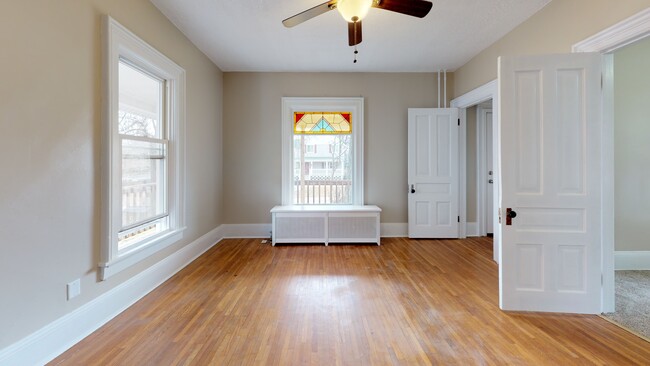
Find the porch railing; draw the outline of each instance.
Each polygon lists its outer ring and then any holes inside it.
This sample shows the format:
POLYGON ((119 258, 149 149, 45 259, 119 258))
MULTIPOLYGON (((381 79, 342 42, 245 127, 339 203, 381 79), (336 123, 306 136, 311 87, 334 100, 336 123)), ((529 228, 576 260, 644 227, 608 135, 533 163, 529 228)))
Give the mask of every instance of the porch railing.
POLYGON ((351 203, 351 180, 345 180, 326 178, 320 179, 312 176, 310 179, 306 180, 295 179, 294 183, 294 194, 295 196, 294 203, 299 204, 347 204, 351 203))
POLYGON ((123 225, 140 221, 156 215, 155 203, 156 183, 145 183, 143 184, 138 184, 124 185, 122 191, 123 225))

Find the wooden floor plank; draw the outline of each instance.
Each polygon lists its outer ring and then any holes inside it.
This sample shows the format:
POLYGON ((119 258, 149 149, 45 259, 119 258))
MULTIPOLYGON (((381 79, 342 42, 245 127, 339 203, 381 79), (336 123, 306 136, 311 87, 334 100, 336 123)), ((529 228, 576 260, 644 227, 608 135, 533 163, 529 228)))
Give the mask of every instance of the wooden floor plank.
POLYGON ((498 267, 492 260, 492 241, 486 237, 461 240, 412 240, 401 238, 385 238, 380 245, 304 245, 271 247, 253 239, 232 239, 224 240, 127 310, 53 361, 54 365, 406 365, 650 365, 650 344, 597 316, 504 312, 498 309, 498 267))

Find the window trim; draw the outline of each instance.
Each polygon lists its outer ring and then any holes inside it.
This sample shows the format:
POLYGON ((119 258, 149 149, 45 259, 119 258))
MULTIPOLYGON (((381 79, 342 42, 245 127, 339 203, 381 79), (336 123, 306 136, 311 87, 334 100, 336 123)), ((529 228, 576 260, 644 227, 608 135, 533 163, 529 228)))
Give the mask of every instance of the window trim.
POLYGON ((182 239, 185 228, 185 180, 184 141, 185 109, 185 70, 131 32, 109 16, 105 16, 103 27, 104 55, 103 80, 104 89, 102 166, 102 227, 101 254, 99 266, 100 278, 104 280, 182 239), (168 120, 168 158, 167 173, 169 229, 146 239, 118 255, 118 233, 121 226, 121 141, 118 131, 119 90, 118 71, 120 59, 126 59, 129 63, 165 80, 166 112, 168 120))
POLYGON ((282 97, 282 104, 281 138, 282 146, 282 205, 292 205, 293 163, 293 116, 293 112, 346 111, 351 111, 353 115, 352 139, 353 143, 352 156, 353 165, 352 169, 353 185, 352 191, 353 199, 350 205, 364 205, 364 138, 364 97, 356 97, 313 98, 305 97, 282 97))

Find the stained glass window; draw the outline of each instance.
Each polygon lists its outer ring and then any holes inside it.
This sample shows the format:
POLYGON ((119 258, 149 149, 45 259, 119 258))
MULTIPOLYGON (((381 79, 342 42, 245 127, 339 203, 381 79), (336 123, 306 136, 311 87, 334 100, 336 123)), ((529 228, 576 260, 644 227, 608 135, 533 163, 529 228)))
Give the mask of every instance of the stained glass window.
POLYGON ((294 175, 293 204, 352 204, 351 184, 352 164, 352 112, 311 112, 297 112, 293 113, 294 135, 294 175))
POLYGON ((352 116, 351 112, 294 112, 294 134, 303 135, 343 134, 351 134, 352 130, 352 116))
POLYGON ((296 98, 282 97, 282 150, 283 154, 282 175, 282 205, 334 205, 363 204, 363 129, 364 125, 363 112, 363 98, 310 98, 300 97, 296 98))

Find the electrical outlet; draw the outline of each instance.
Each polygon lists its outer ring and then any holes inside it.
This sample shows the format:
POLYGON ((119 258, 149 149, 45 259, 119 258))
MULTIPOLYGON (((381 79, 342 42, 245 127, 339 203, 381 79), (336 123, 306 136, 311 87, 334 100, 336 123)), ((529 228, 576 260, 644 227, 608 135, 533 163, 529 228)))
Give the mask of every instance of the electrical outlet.
POLYGON ((79 295, 81 291, 80 284, 80 279, 77 279, 67 284, 67 299, 69 300, 79 295))

